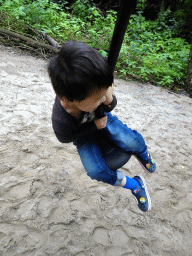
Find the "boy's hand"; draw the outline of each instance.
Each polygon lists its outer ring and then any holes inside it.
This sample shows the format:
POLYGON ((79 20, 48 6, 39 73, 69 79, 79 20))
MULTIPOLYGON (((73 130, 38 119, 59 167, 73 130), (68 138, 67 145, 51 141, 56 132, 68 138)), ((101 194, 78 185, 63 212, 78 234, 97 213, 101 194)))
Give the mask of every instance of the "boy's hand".
POLYGON ((113 92, 114 84, 111 84, 113 85, 109 87, 106 94, 105 95, 106 99, 103 103, 104 105, 108 105, 112 103, 113 99, 113 92))
POLYGON ((98 130, 105 128, 107 123, 107 116, 104 117, 99 119, 95 119, 93 120, 98 130))

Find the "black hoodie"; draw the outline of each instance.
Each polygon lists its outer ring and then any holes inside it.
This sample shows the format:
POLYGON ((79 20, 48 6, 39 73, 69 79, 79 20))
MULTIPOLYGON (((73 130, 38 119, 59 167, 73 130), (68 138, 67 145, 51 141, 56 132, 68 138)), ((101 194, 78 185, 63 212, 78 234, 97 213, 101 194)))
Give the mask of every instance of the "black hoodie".
POLYGON ((62 143, 67 143, 74 142, 78 139, 88 140, 88 139, 93 137, 97 134, 98 130, 93 120, 94 117, 97 117, 97 113, 99 109, 103 108, 104 112, 110 112, 114 109, 117 104, 117 100, 114 94, 112 103, 108 106, 101 104, 95 111, 91 113, 87 112, 82 112, 82 113, 79 119, 76 118, 68 113, 62 106, 59 99, 56 96, 52 112, 52 123, 53 129, 58 140, 62 143))

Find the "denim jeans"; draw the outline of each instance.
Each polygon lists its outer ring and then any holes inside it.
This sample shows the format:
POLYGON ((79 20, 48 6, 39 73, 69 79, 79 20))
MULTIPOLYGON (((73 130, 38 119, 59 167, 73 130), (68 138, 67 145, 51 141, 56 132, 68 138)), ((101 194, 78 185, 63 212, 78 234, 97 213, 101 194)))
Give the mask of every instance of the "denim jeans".
MULTIPOLYGON (((88 175, 92 179, 97 179, 95 180, 100 181, 116 186, 120 186, 121 182, 123 178, 123 173, 118 170, 116 172, 109 169, 105 162, 105 160, 103 157, 96 138, 91 138, 83 142, 78 140, 73 143, 77 148, 79 154, 83 165, 88 175)), ((111 112, 104 112, 107 117, 107 124, 105 128, 104 128, 110 140, 112 140, 115 144, 121 148, 126 152, 130 152, 136 155, 139 155, 147 151, 147 147, 143 138, 141 134, 140 134, 135 130, 128 128, 127 125, 122 123, 116 116, 112 116, 111 112)))

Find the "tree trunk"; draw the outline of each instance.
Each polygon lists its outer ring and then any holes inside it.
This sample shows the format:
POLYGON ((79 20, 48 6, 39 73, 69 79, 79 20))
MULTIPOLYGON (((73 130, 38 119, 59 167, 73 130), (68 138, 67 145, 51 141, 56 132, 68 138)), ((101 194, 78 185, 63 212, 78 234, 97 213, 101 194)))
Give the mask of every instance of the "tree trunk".
POLYGON ((185 87, 188 92, 189 92, 191 97, 192 97, 192 44, 191 42, 191 47, 189 57, 188 66, 187 79, 186 77, 185 87))

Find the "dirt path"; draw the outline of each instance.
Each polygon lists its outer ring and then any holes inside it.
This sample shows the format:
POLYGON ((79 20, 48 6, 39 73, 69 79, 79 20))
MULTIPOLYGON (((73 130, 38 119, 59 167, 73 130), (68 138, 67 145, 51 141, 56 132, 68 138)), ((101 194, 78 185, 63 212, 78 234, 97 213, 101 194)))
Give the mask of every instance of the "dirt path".
POLYGON ((51 112, 55 95, 52 89, 46 70, 46 61, 29 56, 19 54, 13 49, 0 46, 0 119, 1 123, 0 136, 0 255, 7 256, 44 256, 49 255, 60 256, 140 256, 144 255, 175 256, 187 256, 192 255, 192 121, 192 100, 186 96, 171 94, 166 91, 149 84, 141 84, 119 80, 115 81, 116 86, 115 91, 118 101, 118 105, 112 113, 116 115, 132 129, 136 129, 144 136, 150 152, 157 162, 157 171, 153 174, 144 173, 138 162, 133 158, 121 169, 131 177, 140 173, 146 178, 153 204, 151 212, 144 213, 139 210, 133 197, 128 190, 107 185, 90 179, 83 168, 75 147, 72 143, 68 144, 61 144, 54 135, 51 124, 51 112))

